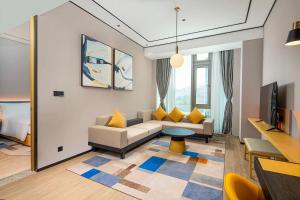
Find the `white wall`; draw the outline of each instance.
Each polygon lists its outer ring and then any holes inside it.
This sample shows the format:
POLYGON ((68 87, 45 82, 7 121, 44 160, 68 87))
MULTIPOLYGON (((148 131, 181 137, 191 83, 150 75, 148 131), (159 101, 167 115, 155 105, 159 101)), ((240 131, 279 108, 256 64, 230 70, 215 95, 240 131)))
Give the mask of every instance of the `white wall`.
MULTIPOLYGON (((291 29, 293 21, 300 21, 300 11, 299 13, 300 4, 300 0, 277 0, 272 12, 264 28, 264 48, 263 71, 263 84, 267 84, 274 81, 277 81, 280 87, 285 86, 285 85, 289 88, 287 92, 283 92, 284 96, 280 96, 280 99, 284 99, 284 106, 290 109, 300 110, 300 46, 288 47, 284 45, 286 41, 288 33, 291 29)), ((294 121, 293 124, 293 134, 296 138, 297 134, 294 121)))
POLYGON ((0 99, 28 99, 30 95, 30 84, 29 82, 30 78, 29 71, 30 73, 29 64, 29 45, 11 40, 2 38, 0 38, 0 99))
POLYGON ((38 167, 40 168, 90 149, 88 145, 88 138, 87 131, 89 126, 94 124, 96 116, 110 114, 116 109, 127 114, 128 118, 135 118, 137 111, 144 109, 151 109, 155 107, 155 71, 152 65, 152 61, 144 57, 143 48, 139 46, 122 35, 70 3, 67 3, 39 17, 38 26, 38 167), (134 59, 134 91, 118 91, 103 89, 80 87, 81 51, 81 44, 80 40, 81 34, 85 34, 111 46, 133 55, 134 59), (65 97, 53 97, 53 90, 61 90, 65 92, 65 97), (57 152, 57 146, 63 146, 65 151, 57 152))
POLYGON ((260 89, 262 82, 263 55, 263 39, 257 39, 253 40, 243 41, 242 54, 242 58, 241 79, 241 91, 240 93, 241 97, 240 101, 241 105, 240 112, 240 140, 246 137, 256 138, 260 138, 260 135, 254 127, 248 122, 248 118, 251 117, 259 118, 260 89))

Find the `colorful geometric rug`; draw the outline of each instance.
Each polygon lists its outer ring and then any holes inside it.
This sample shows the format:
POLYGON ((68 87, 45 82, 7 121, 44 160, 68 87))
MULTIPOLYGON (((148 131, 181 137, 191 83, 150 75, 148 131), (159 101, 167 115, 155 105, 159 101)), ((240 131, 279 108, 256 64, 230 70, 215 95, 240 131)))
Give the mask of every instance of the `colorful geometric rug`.
POLYGON ((107 153, 102 153, 67 169, 83 177, 112 188, 137 198, 142 199, 162 200, 170 199, 215 200, 222 199, 223 187, 224 160, 225 150, 225 141, 213 140, 207 144, 202 141, 190 140, 186 141, 187 147, 187 151, 182 154, 171 153, 168 149, 170 138, 164 137, 164 138, 153 140, 146 144, 126 154, 126 158, 122 160, 115 155, 114 156, 107 153))
POLYGON ((7 155, 18 156, 30 156, 31 154, 31 148, 27 146, 20 144, 16 143, 16 142, 0 138, 0 152, 1 152, 7 155))

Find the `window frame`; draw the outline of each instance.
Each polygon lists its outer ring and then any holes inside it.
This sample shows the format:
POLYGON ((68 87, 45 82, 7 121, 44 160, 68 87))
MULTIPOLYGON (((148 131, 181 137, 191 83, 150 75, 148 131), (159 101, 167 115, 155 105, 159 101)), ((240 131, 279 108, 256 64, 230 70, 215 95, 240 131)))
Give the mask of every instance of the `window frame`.
POLYGON ((191 110, 195 107, 199 108, 200 109, 211 109, 211 79, 212 61, 212 53, 209 53, 208 60, 204 60, 200 61, 197 60, 197 55, 193 55, 191 56, 192 62, 192 69, 191 88, 191 110), (207 68, 208 70, 208 89, 207 93, 208 99, 208 103, 206 104, 196 104, 196 97, 197 79, 197 69, 199 68, 207 68))

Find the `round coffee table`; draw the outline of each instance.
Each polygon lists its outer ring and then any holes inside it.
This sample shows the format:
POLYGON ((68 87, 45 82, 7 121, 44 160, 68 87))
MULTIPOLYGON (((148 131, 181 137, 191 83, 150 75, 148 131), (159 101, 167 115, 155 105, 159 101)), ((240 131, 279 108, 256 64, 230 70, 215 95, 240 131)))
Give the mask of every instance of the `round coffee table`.
POLYGON ((163 129, 162 132, 163 134, 171 136, 171 141, 169 146, 169 150, 176 153, 181 153, 185 151, 186 150, 185 139, 186 137, 191 136, 195 134, 195 132, 191 130, 183 128, 165 128, 167 129, 163 129))

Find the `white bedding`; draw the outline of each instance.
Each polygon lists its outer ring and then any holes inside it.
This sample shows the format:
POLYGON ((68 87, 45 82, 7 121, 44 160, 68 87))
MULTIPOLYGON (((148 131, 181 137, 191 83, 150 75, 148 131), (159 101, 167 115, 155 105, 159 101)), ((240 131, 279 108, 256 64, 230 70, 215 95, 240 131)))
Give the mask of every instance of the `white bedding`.
POLYGON ((2 126, 0 132, 2 134, 8 136, 14 137, 22 141, 26 139, 27 134, 30 133, 30 103, 25 102, 27 103, 0 103, 0 117, 2 121, 2 126))

